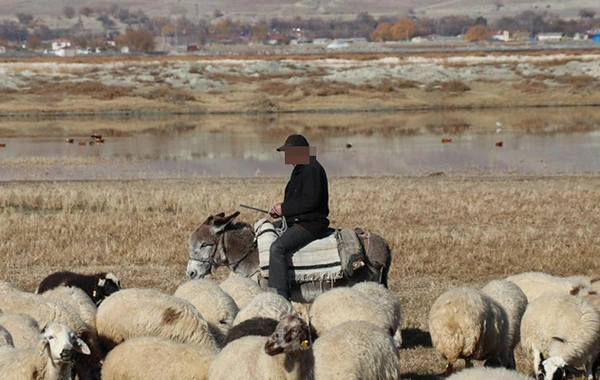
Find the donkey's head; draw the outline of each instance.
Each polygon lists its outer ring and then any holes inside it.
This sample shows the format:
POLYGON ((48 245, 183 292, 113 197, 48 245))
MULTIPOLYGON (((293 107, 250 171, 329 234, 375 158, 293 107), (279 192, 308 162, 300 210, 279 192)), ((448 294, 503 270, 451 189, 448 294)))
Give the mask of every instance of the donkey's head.
POLYGON ((226 228, 239 214, 237 211, 226 217, 224 213, 209 216, 191 235, 189 239, 189 258, 187 266, 187 276, 191 279, 199 279, 211 273, 213 269, 217 264, 215 261, 215 256, 220 254, 219 251, 223 247, 219 247, 220 235, 224 232, 226 228))

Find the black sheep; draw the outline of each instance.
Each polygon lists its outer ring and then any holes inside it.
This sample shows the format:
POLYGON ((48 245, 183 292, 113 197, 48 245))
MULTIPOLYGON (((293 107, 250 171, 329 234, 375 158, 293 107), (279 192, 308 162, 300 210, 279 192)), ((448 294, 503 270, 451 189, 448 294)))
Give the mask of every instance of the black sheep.
POLYGON ((77 287, 85 291, 95 304, 98 305, 107 297, 121 289, 120 282, 118 278, 112 273, 105 273, 105 272, 89 275, 81 274, 68 271, 54 272, 42 280, 35 293, 40 294, 59 286, 68 286, 77 287))

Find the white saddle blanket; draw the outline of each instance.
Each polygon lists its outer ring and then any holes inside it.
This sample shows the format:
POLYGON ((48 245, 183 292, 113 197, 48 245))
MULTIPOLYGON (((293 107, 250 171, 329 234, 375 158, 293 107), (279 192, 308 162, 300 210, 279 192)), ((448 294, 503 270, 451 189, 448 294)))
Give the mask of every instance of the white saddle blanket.
MULTIPOLYGON (((337 234, 335 232, 322 239, 315 240, 291 255, 291 262, 288 262, 290 280, 300 283, 316 281, 334 281, 344 277, 343 271, 338 250, 338 243, 337 234)), ((259 253, 259 263, 262 277, 269 278, 269 268, 270 246, 278 237, 273 224, 266 219, 261 219, 255 224, 254 229, 256 234, 259 253)))

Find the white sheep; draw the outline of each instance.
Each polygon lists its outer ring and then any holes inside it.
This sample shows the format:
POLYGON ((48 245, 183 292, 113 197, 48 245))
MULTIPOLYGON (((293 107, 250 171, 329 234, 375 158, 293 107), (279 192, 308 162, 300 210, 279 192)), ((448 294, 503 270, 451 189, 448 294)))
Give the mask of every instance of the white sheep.
POLYGON ((532 358, 534 370, 537 378, 543 374, 545 379, 553 379, 556 372, 572 372, 574 368, 584 366, 588 380, 593 378, 592 370, 593 364, 600 350, 600 313, 590 304, 579 297, 557 293, 547 293, 529 303, 521 322, 521 345, 532 358))
POLYGON ((71 306, 73 309, 77 311, 83 321, 86 325, 88 329, 95 331, 96 327, 95 324, 97 309, 97 307, 89 296, 85 292, 85 291, 77 287, 67 286, 59 286, 48 290, 40 294, 43 298, 56 300, 64 302, 71 306))
POLYGON ((34 346, 38 339, 40 333, 40 329, 37 321, 28 314, 18 313, 5 313, 0 316, 0 325, 7 330, 11 334, 14 348, 30 348, 34 346))
POLYGON ((239 310, 233 298, 220 288, 218 284, 208 279, 202 279, 187 281, 179 286, 174 293, 175 296, 186 300, 192 304, 201 314, 208 324, 218 341, 222 342, 230 329, 239 310))
POLYGON ((248 278, 240 276, 233 272, 232 271, 228 278, 221 282, 218 286, 233 298, 240 310, 246 307, 249 302, 257 295, 263 292, 257 282, 248 278))
POLYGON ((128 340, 118 345, 107 355, 102 368, 102 380, 150 380, 185 379, 204 380, 208 379, 208 369, 212 361, 219 352, 214 349, 193 343, 179 343, 166 338, 154 337, 141 337, 128 340))
POLYGON ((0 307, 6 312, 27 314, 34 318, 38 323, 39 328, 43 330, 50 322, 60 322, 66 324, 76 333, 79 338, 83 339, 91 351, 91 355, 83 355, 76 352, 75 357, 77 372, 80 379, 85 380, 94 378, 100 369, 100 362, 103 355, 96 338, 96 332, 87 325, 76 310, 63 300, 45 298, 40 295, 21 291, 15 288, 3 292, 0 298, 0 307))
POLYGON ((508 337, 507 344, 510 349, 509 355, 511 362, 510 368, 516 368, 514 356, 514 350, 520 340, 520 325, 522 317, 526 309, 528 303, 527 298, 523 291, 515 284, 509 281, 503 280, 493 280, 483 287, 481 291, 496 301, 506 312, 508 319, 508 337))
POLYGON ((526 375, 513 370, 501 368, 472 367, 474 368, 468 368, 457 372, 448 378, 448 380, 531 380, 531 378, 526 375))
POLYGON ((399 355, 397 346, 388 332, 366 321, 349 321, 338 325, 326 331, 315 340, 313 347, 315 360, 314 369, 316 380, 341 380, 350 379, 373 380, 395 380, 400 379, 399 355))
POLYGON ((275 293, 269 292, 261 292, 254 297, 244 308, 240 309, 235 318, 233 324, 235 326, 246 320, 261 317, 274 319, 278 321, 282 319, 285 315, 296 313, 291 303, 283 297, 275 293))
POLYGON ((232 379, 259 380, 267 379, 292 380, 308 379, 312 378, 314 358, 309 326, 299 316, 291 314, 283 318, 278 324, 275 332, 268 338, 256 336, 247 336, 233 341, 223 348, 211 364, 209 370, 209 380, 228 380, 232 379))
POLYGON ((565 277, 554 276, 546 273, 538 272, 525 272, 519 274, 513 275, 505 278, 505 280, 513 282, 524 292, 528 299, 528 302, 531 302, 541 295, 550 292, 559 292, 563 294, 571 294, 574 288, 581 287, 587 288, 591 283, 591 277, 590 279, 579 276, 565 277))
POLYGON ((25 379, 48 380, 71 380, 71 375, 74 350, 83 354, 90 354, 88 346, 76 336, 73 330, 65 324, 52 322, 41 333, 37 348, 4 350, 0 351, 0 371, 3 380, 20 380, 25 379))
POLYGON ((452 371, 454 363, 460 358, 464 359, 467 367, 472 366, 471 359, 484 360, 492 365, 511 366, 508 342, 508 316, 502 307, 490 297, 479 290, 467 287, 457 287, 444 292, 434 303, 429 314, 429 330, 434 348, 447 359, 446 374, 449 375, 452 371))
POLYGON ((383 329, 393 336, 397 328, 394 321, 395 317, 390 318, 390 315, 386 308, 381 306, 376 302, 374 297, 368 297, 362 292, 350 287, 339 287, 326 291, 317 297, 309 309, 309 320, 317 335, 321 335, 326 331, 344 322, 351 321, 367 321, 383 329))
POLYGON ((0 323, 0 348, 7 347, 14 348, 14 344, 13 341, 12 336, 8 330, 3 326, 0 323))
POLYGON ((394 341, 397 347, 400 347, 402 343, 402 339, 400 327, 401 319, 401 304, 399 299, 390 289, 379 283, 371 281, 366 281, 355 284, 352 288, 364 294, 372 299, 387 315, 390 322, 390 326, 394 333, 394 341))
POLYGON ((168 338, 181 343, 195 343, 218 349, 217 344, 206 322, 198 310, 190 303, 180 298, 151 289, 141 289, 131 288, 118 291, 107 298, 100 304, 96 318, 96 325, 99 338, 107 351, 125 340, 142 336, 155 336, 168 338))
POLYGON ((38 323, 42 330, 49 322, 61 322, 66 324, 75 331, 79 332, 86 329, 86 325, 79 314, 71 307, 63 301, 54 299, 46 299, 39 295, 18 290, 15 288, 6 292, 0 298, 0 307, 6 313, 21 313, 28 314, 34 318, 38 323))

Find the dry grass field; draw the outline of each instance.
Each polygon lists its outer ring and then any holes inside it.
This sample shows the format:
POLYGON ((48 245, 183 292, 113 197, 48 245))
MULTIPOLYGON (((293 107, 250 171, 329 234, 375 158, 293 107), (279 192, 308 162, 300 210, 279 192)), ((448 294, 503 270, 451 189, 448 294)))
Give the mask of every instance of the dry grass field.
MULTIPOLYGON (((443 359, 432 350, 427 330, 427 314, 434 300, 449 287, 460 285, 481 286, 490 280, 525 271, 538 270, 558 275, 600 275, 600 204, 599 199, 600 175, 588 175, 547 177, 507 176, 443 176, 360 178, 331 178, 330 183, 331 225, 339 227, 360 227, 378 232, 390 242, 393 252, 393 263, 390 273, 390 287, 402 300, 404 346, 401 350, 402 377, 406 379, 437 379, 444 368, 443 359)), ((144 181, 30 182, 0 183, 0 237, 1 279, 13 282, 21 288, 32 291, 42 278, 53 271, 63 269, 83 272, 112 271, 121 276, 124 287, 150 287, 171 293, 185 278, 188 234, 210 214, 235 211, 241 202, 266 208, 281 197, 286 178, 255 178, 251 179, 211 179, 144 181)), ((520 351, 517 357, 518 370, 529 373, 531 365, 520 351)), ((252 222, 260 216, 256 213, 244 209, 238 219, 252 222)), ((227 270, 220 270, 213 276, 218 280, 227 274, 227 270)))

